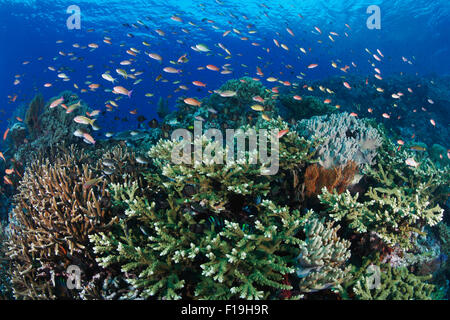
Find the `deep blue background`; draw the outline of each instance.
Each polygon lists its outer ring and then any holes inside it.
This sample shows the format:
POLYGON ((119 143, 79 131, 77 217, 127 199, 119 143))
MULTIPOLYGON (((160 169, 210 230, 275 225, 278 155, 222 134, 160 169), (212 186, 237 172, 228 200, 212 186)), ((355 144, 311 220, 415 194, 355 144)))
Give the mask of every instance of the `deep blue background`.
POLYGON ((340 66, 356 63, 358 67, 350 69, 349 73, 373 76, 373 68, 368 61, 372 57, 363 49, 367 48, 374 53, 379 48, 386 58, 378 65, 384 76, 401 72, 422 75, 433 73, 444 75, 450 72, 450 2, 446 0, 356 1, 278 0, 261 2, 257 1, 214 0, 194 1, 169 0, 161 1, 80 1, 0 1, 0 71, 0 131, 4 132, 11 117, 22 102, 29 102, 37 92, 42 92, 47 100, 65 89, 76 91, 72 83, 77 83, 80 88, 86 88, 85 81, 102 84, 101 88, 95 92, 82 93, 81 97, 94 109, 104 110, 105 101, 116 97, 103 89, 112 89, 112 85, 100 77, 107 69, 128 89, 134 89, 133 96, 119 101, 120 110, 98 120, 105 130, 118 130, 136 127, 137 123, 129 111, 136 108, 149 119, 155 117, 158 98, 172 95, 168 102, 173 109, 176 96, 184 94, 201 98, 207 95, 207 91, 216 89, 227 80, 245 75, 256 76, 256 66, 262 67, 266 77, 271 75, 281 79, 301 83, 295 76, 303 72, 307 75, 305 79, 325 78, 331 75, 345 75, 340 71, 331 67, 331 60, 341 59, 340 66), (133 80, 125 80, 114 72, 115 68, 131 69, 119 65, 120 61, 131 58, 125 51, 131 47, 141 50, 133 67, 144 72, 141 83, 133 87, 133 80), (82 12, 82 30, 67 30, 67 6, 77 4, 82 12), (381 7, 381 30, 368 30, 366 8, 373 3, 381 7), (169 60, 175 60, 186 52, 190 60, 187 64, 172 66, 184 70, 181 75, 162 73, 162 67, 171 66, 169 60), (229 62, 235 73, 226 76, 209 70, 197 70, 197 67, 213 64, 219 67, 229 62), (74 71, 63 71, 71 77, 71 82, 59 82, 55 72, 48 70, 48 66, 70 68, 74 71), (195 52, 189 47, 204 42, 211 50, 211 55, 195 52), (164 59, 162 65, 144 55, 144 51, 160 53, 164 59), (72 44, 86 45, 93 42, 100 44, 97 50, 73 48, 72 44), (71 52, 84 61, 69 61, 70 57, 58 55, 58 51, 71 52), (224 60, 225 52, 217 46, 220 41, 232 52, 232 59, 224 60), (190 87, 189 91, 173 92, 179 86, 171 83, 176 80, 190 87), (196 79, 205 83, 209 86, 199 91, 190 83, 196 79), (273 42, 274 38, 290 47, 289 52, 276 47, 273 42), (160 72, 171 82, 165 83, 153 81, 160 72), (111 121, 114 115, 130 118, 130 122, 111 121), (240 30, 241 35, 232 32, 223 39, 222 33, 233 28, 240 30), (340 36, 334 36, 335 43, 327 39, 330 31, 337 32, 340 36), (136 23, 140 29, 123 27, 123 23, 136 23), (113 46, 103 43, 104 36, 112 37, 113 46), (16 103, 9 103, 8 95, 18 94, 16 103), (175 14, 183 19, 183 24, 169 19, 175 14), (165 37, 158 36, 154 29, 161 29, 167 33, 165 37), (12 85, 16 74, 21 75, 19 85, 12 85), (305 67, 311 63, 318 63, 319 67, 309 70, 305 67), (402 55, 413 61, 412 65, 402 62, 402 55), (299 51, 299 46, 312 51, 305 55, 299 51), (293 74, 285 67, 286 63, 294 66, 293 74), (137 23, 138 18, 147 25, 148 30, 137 23), (288 34, 286 26, 293 30, 295 38, 288 34), (322 31, 321 36, 313 29, 317 25, 322 31), (47 82, 54 84, 50 89, 42 86, 47 82), (240 36, 248 36, 250 41, 239 40, 240 36), (151 47, 142 46, 142 41, 150 42, 151 47), (147 92, 156 94, 151 98, 144 97, 147 92), (257 34, 248 34, 247 30, 258 30, 257 34), (189 34, 182 32, 181 27, 190 30, 189 34), (259 47, 252 46, 251 42, 261 43, 259 47), (64 40, 63 44, 56 44, 56 40, 64 40), (134 38, 127 37, 127 33, 133 33, 134 38), (23 65, 23 61, 30 61, 29 65, 23 65), (270 54, 265 51, 266 47, 270 48, 270 54), (96 31, 88 32, 92 28, 96 31))

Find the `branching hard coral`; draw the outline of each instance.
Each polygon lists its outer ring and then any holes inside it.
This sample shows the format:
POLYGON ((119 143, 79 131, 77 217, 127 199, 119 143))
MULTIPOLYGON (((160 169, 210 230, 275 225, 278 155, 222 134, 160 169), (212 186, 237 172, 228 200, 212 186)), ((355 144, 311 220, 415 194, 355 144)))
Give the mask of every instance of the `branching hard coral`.
MULTIPOLYGON (((286 196, 271 196, 271 184, 276 183, 279 176, 261 175, 259 166, 241 159, 219 164, 209 161, 187 164, 174 164, 171 159, 172 152, 182 141, 161 140, 149 153, 157 170, 147 174, 148 187, 144 191, 133 183, 112 185, 115 203, 125 210, 126 217, 119 220, 120 232, 104 232, 90 236, 100 257, 96 260, 105 268, 115 263, 120 264, 123 272, 130 275, 128 282, 135 289, 130 293, 140 298, 175 299, 230 299, 237 298, 252 299, 275 298, 280 291, 293 289, 286 281, 286 276, 295 272, 294 262, 303 242, 295 236, 300 230, 303 218, 298 210, 292 210, 280 203, 286 196), (146 196, 138 195, 143 191, 146 196)), ((303 166, 310 157, 308 153, 311 144, 291 131, 280 140, 280 170, 292 170, 298 166, 303 166)), ((201 142, 206 149, 217 144, 203 136, 193 142, 201 142)))
POLYGON ((437 168, 431 160, 425 157, 418 158, 413 152, 404 149, 398 150, 397 146, 388 138, 384 136, 383 145, 379 150, 379 154, 376 159, 377 165, 372 167, 366 166, 362 172, 376 181, 375 186, 385 188, 404 188, 406 193, 412 194, 418 189, 429 198, 431 204, 446 203, 450 189, 449 183, 450 179, 450 167, 437 168), (416 158, 419 163, 418 167, 414 168, 406 164, 407 158, 416 158))
POLYGON ((336 190, 338 194, 342 194, 352 182, 356 173, 358 172, 357 164, 350 160, 345 166, 341 166, 328 169, 321 167, 316 164, 313 164, 307 167, 304 175, 306 194, 309 197, 319 195, 325 186, 329 192, 336 190))
POLYGON ((421 190, 417 190, 415 194, 407 194, 404 189, 394 189, 372 188, 362 197, 357 193, 354 197, 347 191, 340 195, 335 192, 331 193, 324 188, 322 194, 318 196, 321 202, 326 205, 328 215, 338 222, 343 221, 351 229, 358 233, 374 232, 383 240, 388 244, 393 245, 398 244, 405 248, 410 248, 414 246, 413 240, 416 234, 420 233, 423 226, 428 225, 432 226, 437 224, 442 218, 443 210, 438 206, 431 206, 426 195, 421 190))
POLYGON ((428 300, 432 299, 433 291, 435 291, 435 286, 426 282, 431 279, 431 275, 421 277, 409 272, 407 268, 403 267, 399 268, 393 268, 389 265, 372 265, 372 269, 367 268, 365 272, 356 283, 353 289, 356 299, 369 300, 428 300))
POLYGON ((335 287, 347 278, 350 267, 346 266, 346 262, 350 257, 350 242, 346 240, 340 239, 337 233, 339 226, 333 226, 333 222, 329 221, 325 223, 316 217, 314 217, 308 221, 307 220, 304 230, 307 238, 301 246, 301 252, 297 259, 297 267, 296 271, 297 275, 300 279, 298 286, 301 292, 313 292, 329 288, 335 287))
POLYGON ((346 113, 342 113, 310 118, 312 119, 299 121, 295 128, 301 135, 316 140, 323 141, 318 149, 319 162, 323 167, 328 168, 346 164, 350 160, 356 162, 360 168, 365 164, 374 165, 377 153, 377 149, 382 145, 382 139, 376 128, 371 127, 365 120, 361 120, 346 113))
POLYGON ((421 233, 424 226, 433 226, 443 219, 443 211, 437 202, 444 200, 448 191, 449 170, 436 169, 428 159, 424 158, 418 167, 414 168, 406 164, 406 159, 412 155, 405 150, 399 152, 393 143, 385 137, 376 160, 377 166, 367 166, 362 170, 371 180, 371 187, 362 195, 357 194, 353 196, 348 192, 341 194, 331 193, 324 189, 323 194, 319 196, 320 201, 326 206, 326 211, 336 221, 344 221, 349 228, 359 233, 374 232, 389 245, 399 244, 402 248, 412 248, 417 234, 421 233))
MULTIPOLYGON (((51 163, 45 159, 35 161, 27 168, 15 199, 15 206, 12 211, 10 226, 11 231, 8 238, 8 255, 12 264, 12 282, 14 290, 14 296, 18 299, 94 298, 102 299, 100 283, 108 275, 115 275, 114 267, 103 271, 97 264, 87 235, 109 229, 117 219, 117 213, 111 205, 110 195, 107 186, 109 181, 128 182, 125 167, 129 164, 123 162, 129 160, 135 163, 133 155, 124 156, 117 148, 94 161, 91 154, 72 148, 64 157, 57 158, 51 163), (67 267, 76 264, 82 271, 81 280, 82 290, 70 290, 65 284, 67 267), (109 167, 114 164, 114 172, 107 175, 104 171, 109 167), (110 159, 106 167, 104 159, 110 159), (55 279, 60 280, 55 284, 55 279)), ((133 180, 140 181, 135 176, 133 180)))
POLYGON ((302 100, 296 100, 293 98, 293 94, 280 94, 280 100, 281 104, 287 109, 287 119, 301 120, 310 118, 314 116, 320 116, 328 114, 335 113, 337 109, 321 101, 318 97, 310 96, 303 97, 302 100))

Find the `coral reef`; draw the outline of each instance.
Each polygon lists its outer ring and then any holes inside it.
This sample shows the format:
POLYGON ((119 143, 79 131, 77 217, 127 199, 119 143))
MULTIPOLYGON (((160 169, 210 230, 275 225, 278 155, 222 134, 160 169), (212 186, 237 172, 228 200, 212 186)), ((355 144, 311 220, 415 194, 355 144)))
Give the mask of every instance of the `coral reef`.
MULTIPOLYGON (((90 110, 74 93, 66 91, 46 103, 39 94, 28 106, 24 123, 16 122, 10 129, 5 164, 11 184, 2 189, 2 198, 16 192, 8 226, 0 227, 0 299, 401 299, 443 299, 448 291, 449 250, 448 203, 450 172, 444 145, 423 143, 397 135, 399 131, 413 135, 401 117, 408 103, 421 103, 406 96, 396 102, 389 114, 405 127, 397 130, 385 119, 383 125, 345 113, 337 113, 337 108, 321 101, 326 92, 345 108, 350 95, 356 102, 352 106, 359 115, 365 114, 361 109, 385 104, 391 93, 371 92, 358 76, 348 76, 353 88, 342 90, 342 78, 332 78, 324 88, 319 82, 305 82, 303 89, 309 92, 301 101, 285 88, 271 90, 249 77, 229 81, 194 107, 179 99, 176 111, 169 113, 167 101, 160 98, 157 113, 163 120, 160 126, 152 120, 151 130, 137 130, 118 132, 108 139, 97 139, 95 146, 86 144, 72 134, 78 129, 91 129, 72 120, 90 110), (194 121, 201 121, 204 129, 235 129, 232 146, 224 136, 193 136, 194 121), (79 291, 68 288, 70 266, 77 266, 82 270, 79 291), (170 132, 178 128, 187 129, 192 136, 169 140, 170 132), (275 140, 251 139, 249 135, 273 130, 275 140), (68 114, 64 106, 48 108, 59 97, 68 105, 80 104, 68 114), (270 160, 262 158, 261 148, 266 141, 269 148, 278 142, 277 150, 269 150, 270 160), (381 269, 380 284, 373 286, 373 267, 381 269), (239 141, 257 149, 239 153, 239 141), (269 169, 275 162, 276 173, 271 175, 269 169), (288 125, 279 114, 290 120, 288 125)), ((430 85, 415 88, 422 100, 431 92, 440 91, 430 85)), ((397 91, 402 87, 393 83, 394 79, 382 80, 397 91)), ((1 212, 11 209, 7 201, 2 199, 1 212)), ((447 100, 432 96, 438 107, 447 100)), ((292 84, 296 94, 301 95, 299 84, 292 84)), ((410 87, 417 84, 415 79, 409 79, 410 87)))
POLYGON ((407 268, 403 267, 399 268, 393 268, 389 265, 376 266, 381 269, 378 283, 374 278, 374 271, 370 272, 366 271, 356 283, 353 290, 356 299, 369 300, 430 300, 435 289, 434 285, 427 283, 431 278, 431 276, 417 276, 409 272, 407 268))
POLYGON ((224 84, 210 96, 202 100, 202 104, 198 107, 191 106, 185 103, 183 99, 179 99, 177 106, 177 111, 169 115, 164 119, 164 123, 171 125, 174 128, 192 128, 195 120, 202 119, 203 125, 205 129, 214 128, 220 129, 237 128, 247 124, 254 125, 257 120, 260 119, 262 113, 251 109, 252 105, 259 104, 264 107, 264 114, 270 117, 274 117, 277 113, 277 109, 275 105, 274 95, 259 82, 248 77, 244 77, 240 79, 233 79, 228 81, 224 84), (235 92, 236 94, 230 97, 224 97, 219 94, 226 91, 235 92), (253 99, 258 97, 264 101, 260 102, 253 99))
POLYGON ((377 154, 377 149, 382 145, 382 139, 376 128, 369 125, 367 121, 358 119, 346 113, 335 114, 322 116, 300 121, 296 124, 295 128, 301 135, 316 140, 320 140, 321 144, 317 151, 319 156, 319 164, 323 167, 328 169, 334 167, 344 165, 350 160, 356 163, 361 167, 366 164, 373 165, 377 154))
POLYGON ((48 153, 50 149, 54 146, 61 148, 66 148, 72 144, 82 142, 82 140, 74 136, 74 132, 78 129, 82 129, 89 133, 91 129, 87 126, 74 122, 73 118, 78 115, 84 115, 91 110, 82 102, 72 113, 67 113, 63 107, 49 108, 50 103, 60 98, 64 98, 64 103, 68 106, 80 101, 79 97, 70 91, 66 91, 53 98, 44 106, 43 96, 38 96, 30 103, 24 123, 27 125, 28 131, 27 139, 28 143, 20 144, 14 151, 14 156, 16 160, 26 164, 36 155, 48 153))

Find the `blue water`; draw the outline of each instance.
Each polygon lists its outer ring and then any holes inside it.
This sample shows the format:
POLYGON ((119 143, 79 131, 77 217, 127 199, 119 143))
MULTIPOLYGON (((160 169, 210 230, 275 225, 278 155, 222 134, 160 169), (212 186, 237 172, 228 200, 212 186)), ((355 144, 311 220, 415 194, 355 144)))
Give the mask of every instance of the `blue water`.
POLYGON ((382 71, 384 77, 401 72, 420 75, 436 74, 444 75, 450 72, 449 34, 450 26, 450 4, 447 0, 435 1, 269 1, 183 1, 177 0, 155 1, 4 1, 0 2, 0 41, 2 49, 0 53, 1 80, 0 85, 1 116, 0 131, 4 131, 21 103, 28 103, 37 92, 42 92, 46 100, 65 90, 74 90, 94 109, 104 110, 104 103, 115 96, 103 89, 112 89, 112 84, 102 79, 101 74, 109 70, 122 86, 134 89, 132 99, 124 98, 115 114, 129 118, 129 122, 111 121, 113 114, 109 112, 100 122, 105 129, 118 130, 137 126, 136 121, 128 112, 137 108, 139 113, 150 119, 156 116, 155 110, 159 97, 169 98, 169 105, 173 110, 177 97, 187 92, 174 92, 178 85, 185 84, 190 87, 189 94, 200 98, 209 95, 207 91, 216 89, 227 80, 246 75, 255 76, 257 66, 261 67, 266 77, 272 75, 285 81, 300 82, 295 76, 304 71, 306 80, 321 79, 334 75, 342 76, 343 72, 330 66, 331 61, 342 60, 341 66, 356 63, 356 68, 351 67, 348 74, 366 75, 373 73, 366 47, 374 54, 378 48, 383 54, 382 71), (140 85, 132 86, 133 80, 125 80, 114 71, 122 60, 135 58, 125 53, 131 46, 141 51, 136 58, 137 62, 122 69, 134 68, 144 72, 140 85), (67 30, 67 7, 74 4, 81 8, 81 30, 67 30), (366 23, 369 16, 366 12, 368 5, 378 5, 381 11, 381 29, 369 30, 366 23), (196 70, 209 63, 219 67, 229 62, 234 74, 224 75, 208 70, 196 70), (71 81, 62 83, 56 76, 56 72, 48 70, 49 66, 57 68, 65 67, 71 81), (101 84, 100 88, 94 92, 81 93, 72 86, 75 82, 80 88, 87 88, 85 81, 101 84), (193 51, 190 47, 199 43, 206 44, 211 50, 211 55, 193 51), (172 66, 183 70, 181 75, 167 74, 161 71, 164 66, 172 66), (169 64, 187 52, 189 63, 176 66, 169 64), (162 64, 149 58, 143 51, 159 53, 164 59, 162 64), (216 45, 220 42, 232 52, 232 59, 224 60, 226 53, 216 45), (85 46, 90 43, 99 44, 96 50, 74 48, 75 43, 85 46), (206 83, 207 89, 191 86, 194 79, 206 83), (289 52, 274 45, 273 38, 288 46, 289 52), (60 56, 59 50, 84 60, 70 61, 71 56, 60 56), (162 73, 169 82, 154 82, 155 78, 162 73), (232 31, 228 36, 222 37, 223 31, 238 29, 241 34, 232 31), (112 38, 112 46, 102 42, 105 36, 112 38), (305 67, 312 63, 320 64, 317 68, 309 70, 305 67), (327 37, 331 31, 340 35, 333 37, 334 43, 327 37), (174 14, 183 19, 181 23, 170 19, 174 14), (162 38, 154 29, 162 29, 166 35, 162 38), (14 85, 15 75, 20 75, 20 84, 14 85), (287 26, 294 32, 295 38, 286 31, 287 26), (142 46, 142 40, 151 43, 150 47, 142 46), (43 83, 53 83, 51 88, 44 88, 43 83), (13 104, 7 96, 18 97, 13 104), (401 56, 406 57, 412 64, 403 62, 401 56), (144 97, 145 93, 155 93, 151 98, 144 97), (300 46, 306 49, 307 55, 299 51, 300 46), (124 26, 134 23, 138 28, 124 26), (322 34, 318 33, 314 27, 320 28, 322 34), (127 33, 132 33, 134 38, 127 37, 127 33), (291 65, 294 69, 287 69, 285 65, 291 65), (261 46, 251 46, 255 41, 261 46), (141 20, 147 28, 136 21, 141 20), (240 40, 245 35, 249 40, 240 40), (249 34, 250 29, 258 32, 249 34), (179 79, 179 84, 172 84, 179 79))

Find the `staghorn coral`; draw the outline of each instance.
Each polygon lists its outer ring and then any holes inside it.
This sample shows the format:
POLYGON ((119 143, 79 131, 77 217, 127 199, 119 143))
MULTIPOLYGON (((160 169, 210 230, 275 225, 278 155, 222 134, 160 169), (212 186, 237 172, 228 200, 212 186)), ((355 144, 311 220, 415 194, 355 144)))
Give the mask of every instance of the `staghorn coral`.
POLYGON ((99 299, 103 298, 103 282, 115 276, 116 272, 113 267, 105 271, 97 265, 88 235, 103 230, 108 230, 117 219, 107 186, 109 181, 126 182, 131 178, 138 183, 139 177, 135 174, 127 174, 129 167, 135 165, 134 155, 118 148, 104 154, 95 161, 92 155, 72 147, 65 156, 56 158, 51 162, 47 159, 35 160, 27 169, 19 187, 11 217, 7 254, 12 264, 11 280, 14 290, 14 296, 18 299, 94 298, 99 299), (83 271, 81 280, 83 290, 70 290, 65 286, 66 272, 68 265, 76 265, 83 271), (109 159, 108 165, 114 164, 114 172, 108 175, 103 172, 108 168, 104 165, 105 159, 109 159))
POLYGON ((335 114, 322 116, 300 121, 296 124, 295 129, 303 136, 316 140, 321 140, 321 144, 317 151, 319 158, 319 164, 325 168, 329 168, 344 165, 351 160, 357 163, 360 168, 366 164, 373 165, 377 154, 377 149, 382 145, 382 139, 376 128, 370 126, 367 121, 361 120, 346 113, 335 114))
MULTIPOLYGON (((127 280, 133 288, 131 293, 137 298, 178 299, 232 299, 237 298, 252 299, 275 298, 278 291, 294 289, 286 281, 286 276, 295 272, 294 261, 303 243, 296 235, 307 215, 302 217, 299 210, 292 210, 280 201, 286 201, 286 193, 281 190, 278 195, 271 196, 272 188, 280 177, 261 175, 259 166, 246 163, 245 159, 230 161, 225 164, 219 164, 211 161, 175 164, 171 160, 171 152, 188 141, 161 141, 148 152, 157 171, 147 173, 148 188, 142 190, 133 183, 112 185, 115 203, 124 209, 126 217, 119 220, 120 232, 103 232, 90 236, 98 256, 97 261, 105 268, 115 263, 120 264, 123 272, 131 275, 127 280), (142 191, 146 196, 139 195, 142 191)), ((280 142, 280 169, 290 171, 305 164, 311 144, 301 139, 295 132, 289 132, 280 142)), ((216 147, 216 143, 203 136, 193 142, 201 142, 204 148, 216 147)), ((275 121, 270 125, 277 126, 275 121)))
POLYGON ((313 164, 307 167, 304 175, 306 194, 308 197, 320 195, 323 187, 326 187, 328 191, 332 192, 332 191, 336 190, 338 194, 343 193, 352 182, 357 171, 357 166, 355 162, 350 161, 344 166, 327 169, 319 166, 317 164, 313 164))
POLYGON ((422 190, 417 190, 415 194, 407 194, 404 189, 392 189, 374 188, 370 187, 368 192, 361 198, 358 193, 353 197, 348 190, 344 193, 339 195, 335 192, 331 193, 325 188, 322 190, 322 194, 318 196, 320 201, 326 206, 328 215, 338 222, 342 221, 348 224, 349 228, 358 233, 374 232, 383 240, 388 244, 392 245, 397 244, 405 248, 410 248, 414 246, 414 241, 410 241, 420 232, 423 226, 428 225, 432 226, 437 224, 442 218, 443 210, 437 205, 433 207, 422 190))
POLYGON ((431 276, 417 276, 409 272, 407 268, 403 267, 398 268, 394 268, 389 265, 384 265, 378 266, 376 264, 374 270, 377 266, 380 270, 379 279, 374 279, 374 271, 370 272, 366 268, 366 272, 357 280, 353 290, 356 299, 367 300, 429 300, 433 298, 433 293, 435 290, 435 286, 426 282, 431 279, 431 276))
POLYGON ((314 292, 325 289, 335 287, 345 280, 351 267, 345 265, 351 254, 349 249, 350 245, 349 241, 340 239, 337 233, 339 226, 334 226, 332 221, 325 222, 314 216, 311 220, 306 222, 304 229, 306 236, 305 242, 301 245, 301 252, 297 258, 297 265, 296 274, 300 279, 298 285, 300 292, 314 292))

